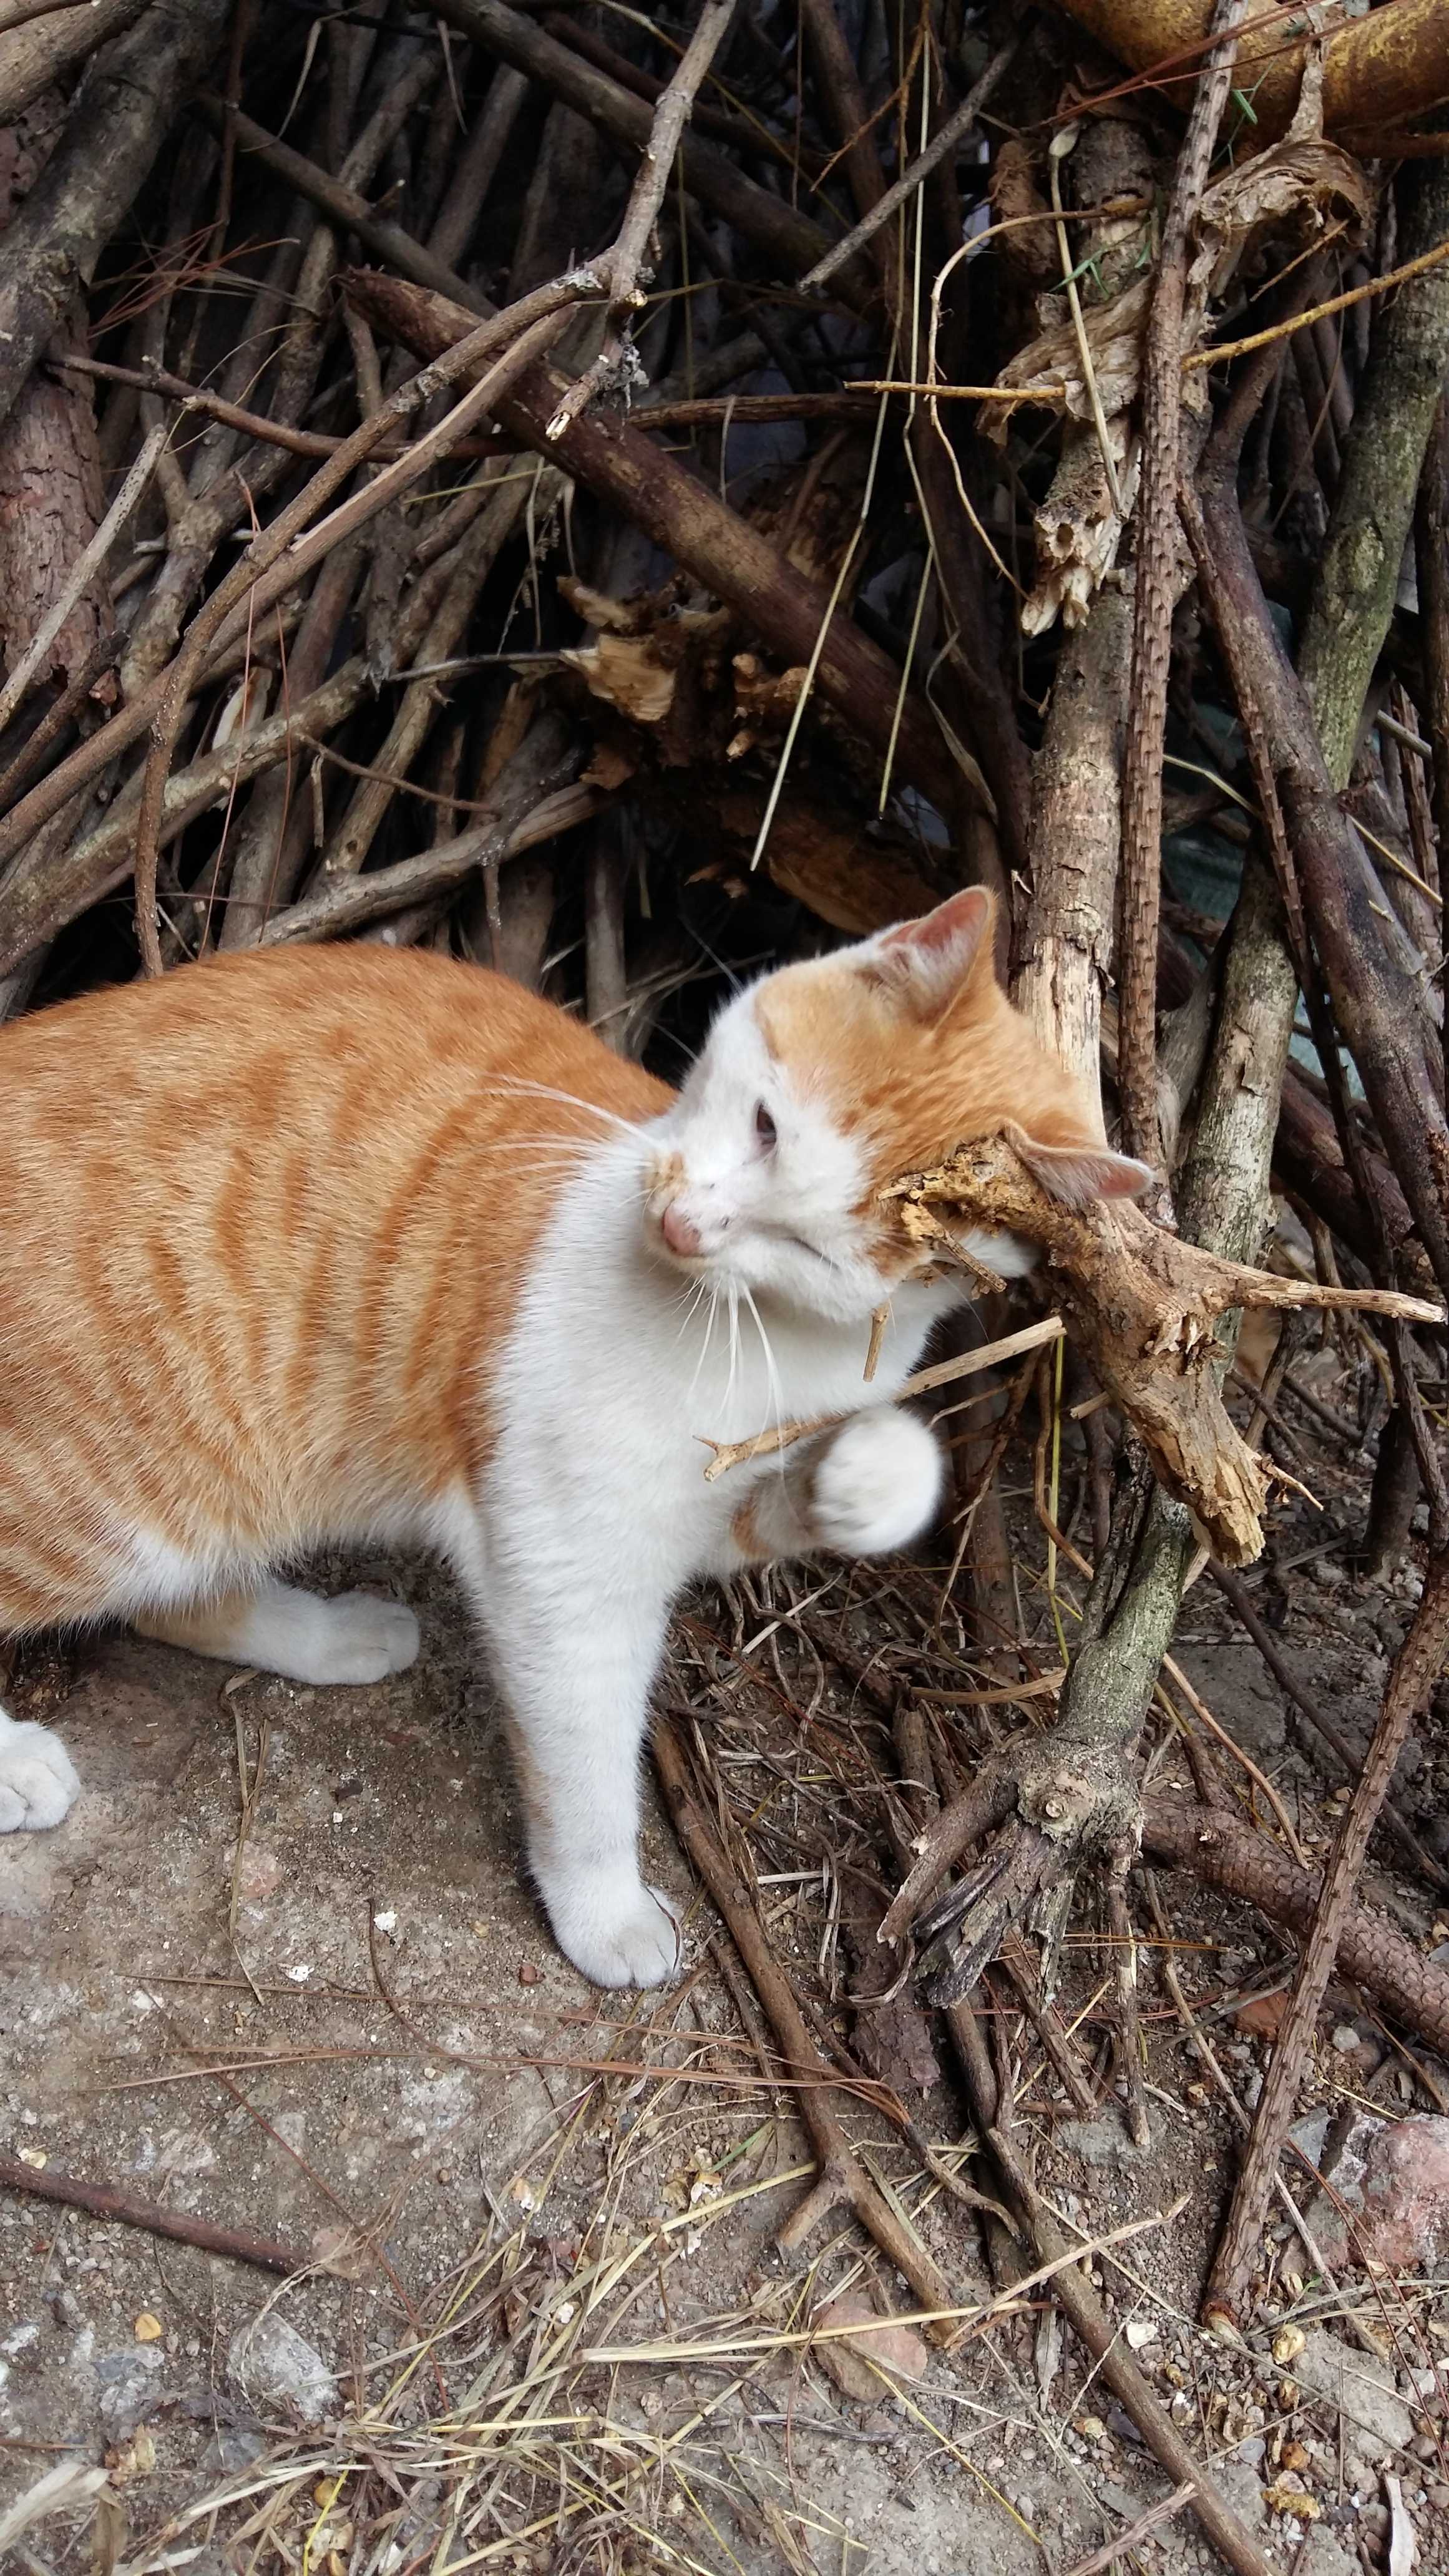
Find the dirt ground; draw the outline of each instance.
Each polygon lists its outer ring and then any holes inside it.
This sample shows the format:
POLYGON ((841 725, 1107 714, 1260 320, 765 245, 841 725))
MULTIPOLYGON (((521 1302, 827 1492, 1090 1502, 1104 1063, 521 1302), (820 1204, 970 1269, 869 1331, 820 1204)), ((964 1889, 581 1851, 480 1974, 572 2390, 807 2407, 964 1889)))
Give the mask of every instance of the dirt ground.
MULTIPOLYGON (((827 2220, 788 2264, 772 2236, 809 2179, 803 2138, 741 2020, 743 1977, 657 1811, 649 1824, 651 1874, 690 1903, 684 1983, 655 1999, 600 1997, 560 1960, 518 1872, 511 1795, 492 1703, 459 1603, 433 1569, 378 1559, 322 1572, 405 1594, 424 1621, 418 1667, 372 1689, 308 1690, 111 1635, 22 1661, 9 1703, 59 1722, 85 1787, 62 1829, 0 1845, 0 2148, 309 2253, 321 2268, 290 2280, 38 2200, 0 2194, 0 2508, 64 2461, 111 2465, 104 2563, 211 2571, 277 2564, 339 2576, 446 2565, 911 2571, 909 2576, 1060 2574, 1167 2491, 1163 2476, 1045 2302, 993 2320, 949 2355, 906 2338, 925 2375, 851 2391, 803 2330, 843 2291, 904 2311, 916 2303, 851 2225, 827 2220)), ((1086 2122, 1029 2066, 1016 2113, 1056 2207, 1089 2238, 1168 2212, 1122 2250, 1106 2291, 1141 2365, 1284 2576, 1386 2568, 1396 2498, 1427 2570, 1449 2566, 1443 2370, 1449 2376, 1449 2280, 1392 2281, 1356 2342, 1283 2222, 1253 2333, 1233 2352, 1197 2327, 1197 2299, 1233 2173, 1232 2132, 1143 1951, 1153 2150, 1134 2152, 1112 2097, 1086 2122), (1307 2339, 1288 2368, 1271 2346, 1289 2314, 1307 2339)), ((1346 1732, 1365 1738, 1408 1602, 1347 1572, 1348 1478, 1341 1531, 1285 1517, 1256 1588, 1296 1665, 1346 1732)), ((770 1803, 752 1782, 827 1778, 853 1695, 752 1609, 713 1671, 761 1685, 725 1700, 713 1754, 745 1820, 770 1803)), ((1192 1680, 1277 1787, 1305 1836, 1323 1838, 1336 1809, 1281 1694, 1206 1583, 1189 1598, 1178 1653, 1192 1680)), ((1291 1953, 1270 1924, 1176 1876, 1168 1885, 1181 1981, 1246 2103, 1261 2079, 1263 2040, 1239 2025, 1244 2000, 1282 1988, 1291 1953)), ((810 1802, 792 1787, 755 1855, 772 1942, 848 2031, 850 1882, 822 1868, 810 1802)), ((969 2307, 995 2296, 973 2220, 926 2177, 901 2135, 847 2098, 846 2121, 969 2307)), ((1435 2108, 1357 1996, 1335 1991, 1310 2101, 1435 2108)), ((949 2154, 962 2139, 961 2105, 907 2004, 889 2069, 926 2134, 949 2154)), ((86 2563, 92 2507, 77 2502, 16 2544, 15 2567, 58 2571, 86 2563)), ((1428 1831, 1449 1808, 1449 1750, 1431 1722, 1399 1784, 1428 1831)), ((1176 2576, 1217 2564, 1183 2514, 1136 2547, 1130 2564, 1176 2576)), ((1377 1870, 1366 1891, 1423 1944, 1445 1936, 1426 1893, 1377 1870)), ((1095 1952, 1072 1950, 1062 2012, 1095 2036, 1104 2014, 1095 1952)), ((919 1567, 855 1589, 857 1618, 931 1581, 919 1567)), ((1162 1740, 1158 1784, 1189 1776, 1171 1737, 1162 1740)), ((698 1625, 682 1632, 681 1662, 701 1661, 698 1625)))

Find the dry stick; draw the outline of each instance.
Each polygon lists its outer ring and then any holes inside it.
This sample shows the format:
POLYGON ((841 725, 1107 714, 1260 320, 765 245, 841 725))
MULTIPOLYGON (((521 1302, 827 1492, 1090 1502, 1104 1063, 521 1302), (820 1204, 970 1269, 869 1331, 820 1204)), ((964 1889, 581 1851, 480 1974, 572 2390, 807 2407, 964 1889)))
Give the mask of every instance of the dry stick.
POLYGON ((313 2268, 314 2258, 247 2230, 232 2230, 124 2193, 107 2185, 93 2184, 48 2168, 39 2171, 8 2157, 0 2157, 0 2189, 31 2195, 231 2259, 246 2262, 286 2276, 313 2268))
POLYGON ((1125 752, 1119 906, 1120 914, 1118 1081, 1127 1149, 1157 1165, 1162 1159, 1156 1096, 1156 988, 1161 878, 1162 770, 1177 548, 1177 502, 1181 425, 1181 368, 1188 237, 1200 202, 1230 85, 1236 32, 1248 0, 1218 0, 1212 23, 1214 43, 1200 77, 1167 211, 1143 354, 1142 448, 1129 713, 1125 752))
POLYGON ((1141 2514, 1068 2572, 1068 2576, 1103 2576, 1194 2499, 1198 2491, 1196 2478, 1184 2482, 1141 2514))
POLYGON ((0 778, 0 811, 5 807, 42 765, 51 747, 84 702, 101 673, 116 665, 123 639, 118 626, 99 636, 86 660, 68 679, 63 691, 44 712, 0 778))
MULTIPOLYGON (((1295 1676, 1257 1612, 1241 1578, 1211 1560, 1205 1570, 1223 1594, 1260 1653, 1265 1664, 1301 1714, 1337 1757, 1350 1781, 1358 1776, 1361 1760, 1295 1676)), ((1440 1890, 1449 1888, 1449 1874, 1427 1849, 1394 1799, 1385 1799, 1384 1814, 1417 1868, 1440 1890)))
MULTIPOLYGON (((77 372, 104 382, 129 386, 172 399, 182 411, 204 415, 257 441, 282 448, 300 456, 320 460, 333 454, 345 442, 342 435, 303 430, 241 407, 158 366, 142 369, 102 361, 69 351, 48 361, 56 373, 77 372)), ((493 439, 464 442, 457 453, 464 455, 506 453, 493 439)), ((386 444, 373 452, 378 461, 387 461, 402 450, 386 444)))
POLYGON ((1314 1921, 1255 2116, 1253 2133, 1210 2278, 1204 2312, 1235 2325, 1246 2296, 1286 2132, 1295 2108, 1298 2080, 1338 1950, 1340 1936, 1371 1835, 1411 1723, 1443 1666, 1449 1645, 1449 1551, 1431 1564, 1415 1619, 1395 1661, 1362 1775, 1337 1832, 1314 1921))
MULTIPOLYGON (((606 428, 590 416, 573 423, 555 445, 546 436, 567 380, 543 365, 535 369, 498 404, 499 419, 509 431, 586 486, 597 498, 643 532, 760 636, 769 650, 791 665, 804 666, 817 654, 815 683, 820 695, 904 781, 920 789, 943 813, 951 810, 960 777, 929 710, 913 692, 907 695, 899 727, 900 669, 844 616, 829 617, 829 595, 821 584, 797 572, 763 531, 718 500, 686 467, 629 424, 606 428)), ((460 307, 371 272, 352 271, 346 290, 374 322, 421 355, 448 348, 472 320, 460 307)))
POLYGON ((117 495, 90 540, 71 567, 60 590, 21 659, 0 691, 0 734, 15 715, 47 653, 75 605, 101 567, 140 500, 168 435, 162 426, 147 436, 117 495))
MULTIPOLYGON (((438 13, 483 48, 527 74, 628 148, 647 149, 653 123, 653 108, 498 0, 443 0, 438 13)), ((681 136, 680 153, 684 188, 777 265, 777 273, 793 279, 819 260, 830 246, 826 233, 782 198, 744 176, 729 156, 693 134, 681 136)))
MULTIPOLYGON (((1146 1858, 1189 1868, 1218 1889, 1256 1907, 1292 1931, 1305 1936, 1314 1921, 1321 1883, 1320 1872, 1301 1870, 1282 1849, 1236 1813, 1224 1809, 1186 1808, 1172 1800, 1148 1799, 1144 1813, 1142 1848, 1146 1858)), ((1418 2030, 1435 2049, 1449 2054, 1449 1977, 1382 1918, 1359 1906, 1351 1907, 1337 1938, 1339 1971, 1374 1995, 1384 2008, 1418 2030)))
POLYGON ((601 809, 589 791, 566 787, 549 793, 549 782, 582 762, 582 750, 560 751, 545 763, 541 744, 524 763, 522 752, 505 770, 487 808, 488 817, 469 830, 414 857, 337 881, 274 916, 249 944, 268 947, 321 941, 398 913, 410 905, 465 884, 490 862, 504 862, 592 817, 601 809))
MULTIPOLYGON (((1060 1339, 1065 1329, 1059 1316, 1050 1316, 993 1342, 915 1372, 904 1381, 893 1400, 899 1401, 975 1374, 1001 1361, 1060 1339)), ((780 1425, 744 1441, 731 1443, 704 1441, 714 1454, 704 1471, 705 1482, 712 1482, 733 1467, 760 1456, 768 1456, 851 1418, 849 1414, 830 1414, 780 1425)))
MULTIPOLYGON (((1441 883, 1449 882, 1449 396, 1441 396, 1428 444, 1418 492, 1415 531, 1415 550, 1420 608, 1421 648, 1424 680, 1420 717, 1432 745, 1431 804, 1438 835, 1441 883)), ((1449 1054, 1449 1016, 1446 1012, 1442 1043, 1449 1054)))
MULTIPOLYGON (((475 359, 510 337, 512 342, 439 424, 295 545, 319 508, 400 415, 415 406, 435 367, 410 380, 321 467, 299 496, 270 525, 198 613, 171 668, 154 717, 137 818, 135 869, 137 931, 145 970, 152 977, 162 972, 155 904, 160 825, 167 775, 188 700, 204 655, 231 613, 243 607, 258 581, 286 555, 295 578, 417 479, 447 442, 489 407, 497 395, 560 331, 567 308, 598 289, 592 272, 582 271, 552 283, 469 335, 475 359), (534 318, 519 329, 524 306, 534 318)), ((455 349, 444 363, 443 383, 453 381, 463 369, 455 349)))
MULTIPOLYGON (((1268 2563, 1214 2487, 1148 2384, 1121 2337, 1120 2321, 1109 2317, 1078 2266, 1072 2264, 1053 2273, 1052 2290, 1074 2332, 1094 2358, 1104 2385, 1112 2392, 1164 2470, 1178 2485, 1192 2488, 1191 2506, 1211 2543, 1238 2576, 1275 2576, 1268 2563)), ((999 2127, 989 2130, 989 2142, 1027 2228, 1039 2262, 1053 2263, 1072 2250, 1071 2243, 1034 2185, 1011 2139, 999 2127)))
MULTIPOLYGON (((287 544, 317 508, 411 411, 488 359, 527 325, 557 315, 595 289, 578 271, 543 285, 505 311, 480 323, 470 314, 458 314, 459 327, 427 354, 429 362, 390 397, 382 412, 360 425, 256 544, 264 547, 285 527, 282 556, 259 578, 255 547, 222 586, 235 602, 215 641, 220 648, 278 602, 344 534, 399 494, 446 449, 448 421, 417 442, 354 498, 350 523, 339 512, 294 549, 287 544)), ((172 686, 180 656, 40 784, 0 823, 0 870, 52 815, 153 724, 172 686)), ((201 614, 209 617, 220 589, 201 614)))
MULTIPOLYGON (((817 2183, 779 2230, 777 2240, 786 2250, 796 2247, 816 2222, 834 2208, 848 2207, 930 2311, 957 2307, 950 2284, 864 2171, 846 2137, 831 2100, 831 2075, 810 2034, 797 2000, 770 1947, 749 1894, 694 1798, 683 1747, 673 1721, 662 1715, 655 1721, 654 1757, 676 1832, 723 1918, 747 1968, 791 2076, 802 2081, 798 2095, 800 2116, 812 2140, 819 2168, 817 2183)), ((949 2340, 949 2331, 932 2339, 949 2340)))
POLYGON ((693 34, 675 72, 661 94, 624 216, 607 262, 610 289, 608 317, 602 346, 588 369, 567 391, 547 432, 552 439, 561 433, 617 375, 625 352, 628 321, 646 301, 640 274, 651 277, 650 243, 695 98, 734 16, 737 0, 706 0, 693 34))
POLYGON ((399 225, 375 213, 371 203, 360 191, 337 179, 223 99, 208 93, 199 98, 197 105, 218 134, 232 132, 241 148, 319 209, 338 233, 353 233, 371 254, 420 286, 465 300, 470 292, 457 273, 399 225))
POLYGON ((982 110, 1015 60, 1020 39, 1013 39, 994 54, 958 109, 945 121, 918 156, 862 217, 855 227, 800 279, 801 289, 822 287, 883 227, 975 125, 982 110))

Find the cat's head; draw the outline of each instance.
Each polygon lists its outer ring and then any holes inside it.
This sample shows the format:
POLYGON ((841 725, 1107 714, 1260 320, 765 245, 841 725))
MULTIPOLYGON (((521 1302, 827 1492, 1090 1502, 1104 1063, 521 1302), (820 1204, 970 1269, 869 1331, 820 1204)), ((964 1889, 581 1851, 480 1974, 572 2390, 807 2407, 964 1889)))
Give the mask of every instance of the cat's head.
MULTIPOLYGON (((1077 1084, 1001 992, 993 962, 994 899, 971 888, 931 912, 822 959, 781 969, 735 997, 720 1015, 672 1110, 652 1128, 644 1223, 653 1251, 688 1276, 736 1285, 842 1321, 866 1314, 888 1297, 910 1257, 881 1221, 877 1194, 902 1173, 935 1165, 962 1141, 1011 1129, 1043 1187, 1070 1204, 1140 1193, 1151 1177, 1148 1167, 1107 1149, 1077 1084)), ((1030 1249, 1002 1236, 977 1241, 980 1256, 1006 1275, 1031 1267, 1030 1249)))

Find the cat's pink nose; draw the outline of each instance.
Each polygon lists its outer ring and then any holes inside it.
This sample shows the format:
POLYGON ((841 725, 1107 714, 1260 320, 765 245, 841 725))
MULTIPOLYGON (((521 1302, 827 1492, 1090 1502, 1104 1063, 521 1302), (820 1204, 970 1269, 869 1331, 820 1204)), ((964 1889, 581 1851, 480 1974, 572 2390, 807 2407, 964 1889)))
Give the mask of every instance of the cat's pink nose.
POLYGON ((665 1241, 676 1254, 682 1257, 697 1257, 703 1250, 702 1238, 697 1227, 684 1212, 680 1203, 676 1199, 666 1207, 661 1220, 661 1230, 665 1241))

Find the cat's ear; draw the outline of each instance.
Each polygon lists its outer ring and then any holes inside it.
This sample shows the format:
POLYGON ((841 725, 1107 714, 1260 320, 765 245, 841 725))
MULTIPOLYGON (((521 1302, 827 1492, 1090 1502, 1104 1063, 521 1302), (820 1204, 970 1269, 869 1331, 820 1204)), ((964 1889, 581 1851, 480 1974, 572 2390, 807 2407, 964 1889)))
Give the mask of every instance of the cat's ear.
POLYGON ((994 897, 986 888, 974 887, 952 896, 928 914, 889 929, 872 942, 863 959, 869 972, 899 997, 915 1016, 929 1021, 940 1017, 981 965, 991 974, 996 907, 994 897))
POLYGON ((1080 1209, 1102 1198, 1137 1198, 1154 1180, 1151 1166, 1089 1140, 1065 1145, 1044 1145, 1018 1129, 1010 1138, 1020 1158, 1050 1197, 1071 1208, 1080 1209))

